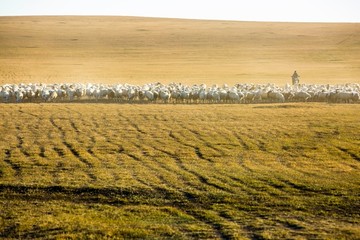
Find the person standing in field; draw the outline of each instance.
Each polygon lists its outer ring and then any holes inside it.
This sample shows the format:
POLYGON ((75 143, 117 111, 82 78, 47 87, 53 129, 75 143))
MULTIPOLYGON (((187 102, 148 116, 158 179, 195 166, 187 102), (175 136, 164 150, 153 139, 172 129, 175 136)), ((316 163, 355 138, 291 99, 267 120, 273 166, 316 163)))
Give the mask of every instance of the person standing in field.
POLYGON ((292 83, 293 85, 298 84, 299 84, 299 77, 301 77, 297 74, 296 69, 291 77, 292 77, 292 83))

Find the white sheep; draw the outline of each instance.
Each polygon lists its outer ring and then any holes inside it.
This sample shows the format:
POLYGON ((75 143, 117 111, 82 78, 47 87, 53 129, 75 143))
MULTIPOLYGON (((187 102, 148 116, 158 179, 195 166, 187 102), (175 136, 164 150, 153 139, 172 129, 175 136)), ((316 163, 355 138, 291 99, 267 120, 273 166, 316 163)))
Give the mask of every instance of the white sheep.
POLYGON ((269 91, 268 94, 269 99, 272 99, 270 100, 274 102, 278 102, 282 103, 285 102, 285 98, 283 94, 279 92, 269 91))
POLYGON ((162 88, 159 93, 160 98, 161 98, 164 103, 168 103, 170 99, 171 95, 169 91, 165 88, 162 88))
POLYGON ((307 102, 311 97, 311 96, 308 92, 304 91, 298 91, 300 92, 295 92, 294 97, 295 100, 307 102))
POLYGON ((40 100, 47 101, 63 100, 67 97, 70 101, 74 101, 84 97, 88 99, 96 98, 96 100, 103 99, 122 101, 140 102, 147 101, 154 102, 158 99, 166 103, 170 101, 188 103, 192 102, 211 103, 230 102, 257 103, 295 101, 309 101, 328 102, 355 103, 359 102, 360 84, 338 84, 334 85, 326 84, 314 84, 286 85, 283 89, 273 84, 237 84, 231 87, 225 84, 221 87, 214 85, 208 89, 205 84, 188 86, 181 83, 171 83, 167 85, 159 83, 151 83, 140 86, 127 84, 106 85, 98 84, 28 84, 20 83, 22 84, 5 84, 0 87, 0 100, 3 102, 12 102, 35 101, 40 100))

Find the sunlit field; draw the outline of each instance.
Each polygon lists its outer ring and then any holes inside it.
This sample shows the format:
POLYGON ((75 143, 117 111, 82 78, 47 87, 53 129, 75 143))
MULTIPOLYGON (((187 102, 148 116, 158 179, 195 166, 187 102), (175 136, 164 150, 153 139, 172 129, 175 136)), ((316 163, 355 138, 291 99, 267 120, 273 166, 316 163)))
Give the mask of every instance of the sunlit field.
POLYGON ((360 239, 359 193, 360 189, 360 135, 360 104, 296 103, 283 104, 213 105, 192 105, 80 104, 1 104, 0 142, 0 237, 9 238, 168 238, 185 239, 189 238, 298 239, 360 239))
POLYGON ((360 239, 360 105, 356 94, 349 100, 340 98, 341 93, 358 94, 360 70, 360 24, 282 23, 211 21, 122 17, 69 17, 0 17, 0 113, 0 238, 9 239, 292 239, 360 239), (294 91, 317 83, 317 98, 299 100, 296 94, 285 102, 269 100, 259 101, 234 101, 241 104, 231 104, 227 101, 188 102, 164 101, 134 101, 126 91, 127 99, 93 98, 74 98, 75 84, 123 84, 127 86, 154 83, 158 85, 173 83, 180 85, 208 84, 207 86, 244 83, 248 92, 259 86, 280 86, 266 89, 264 97, 290 83, 294 69, 300 74, 300 85, 294 85, 294 91), (21 87, 37 83, 40 95, 36 99, 23 96, 21 87), (61 101, 49 98, 57 87, 67 92, 61 101))
POLYGON ((294 70, 299 71, 301 83, 341 84, 359 82, 360 70, 360 24, 289 23, 213 21, 124 17, 0 17, 0 84, 9 83, 56 83, 68 82, 83 83, 120 83, 141 84, 160 81, 165 84, 172 82, 181 82, 185 84, 202 83, 210 84, 263 83, 274 83, 282 86, 291 81, 290 77, 294 70))

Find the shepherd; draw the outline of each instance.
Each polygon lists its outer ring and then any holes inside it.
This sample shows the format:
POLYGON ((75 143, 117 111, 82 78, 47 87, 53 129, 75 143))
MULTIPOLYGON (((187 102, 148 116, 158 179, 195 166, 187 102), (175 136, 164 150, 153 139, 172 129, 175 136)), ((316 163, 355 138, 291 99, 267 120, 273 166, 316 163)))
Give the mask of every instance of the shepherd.
POLYGON ((297 74, 296 69, 291 77, 292 77, 292 83, 293 85, 298 84, 299 84, 299 77, 301 77, 297 74))

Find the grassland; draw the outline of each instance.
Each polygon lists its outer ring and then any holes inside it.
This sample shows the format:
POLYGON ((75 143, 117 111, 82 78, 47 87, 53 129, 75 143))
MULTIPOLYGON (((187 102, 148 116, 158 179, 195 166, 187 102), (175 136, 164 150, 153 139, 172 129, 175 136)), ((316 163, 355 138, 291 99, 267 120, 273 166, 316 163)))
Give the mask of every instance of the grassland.
POLYGON ((352 82, 359 82, 360 68, 360 24, 287 23, 240 22, 120 17, 0 17, 0 83, 61 82, 128 83, 139 84, 159 81, 165 83, 170 82, 220 84, 227 83, 231 85, 244 82, 285 84, 290 82, 290 76, 296 69, 301 77, 301 82, 333 84, 352 82))
POLYGON ((230 105, 190 105, 66 104, 11 104, 1 105, 2 117, 0 123, 0 238, 168 238, 185 239, 189 238, 264 239, 360 239, 360 178, 360 105, 301 104, 290 104, 230 105))
MULTIPOLYGON (((269 239, 360 239, 360 178, 360 105, 306 103, 243 105, 150 105, 68 103, 64 104, 0 104, 0 238, 84 238, 269 239)), ((159 81, 165 83, 173 82, 218 84, 253 83, 274 83, 280 85, 290 82, 290 76, 295 69, 301 74, 301 82, 339 84, 359 81, 360 69, 360 24, 269 23, 118 17, 0 17, 0 84, 30 82, 122 83, 139 84, 159 81)))

